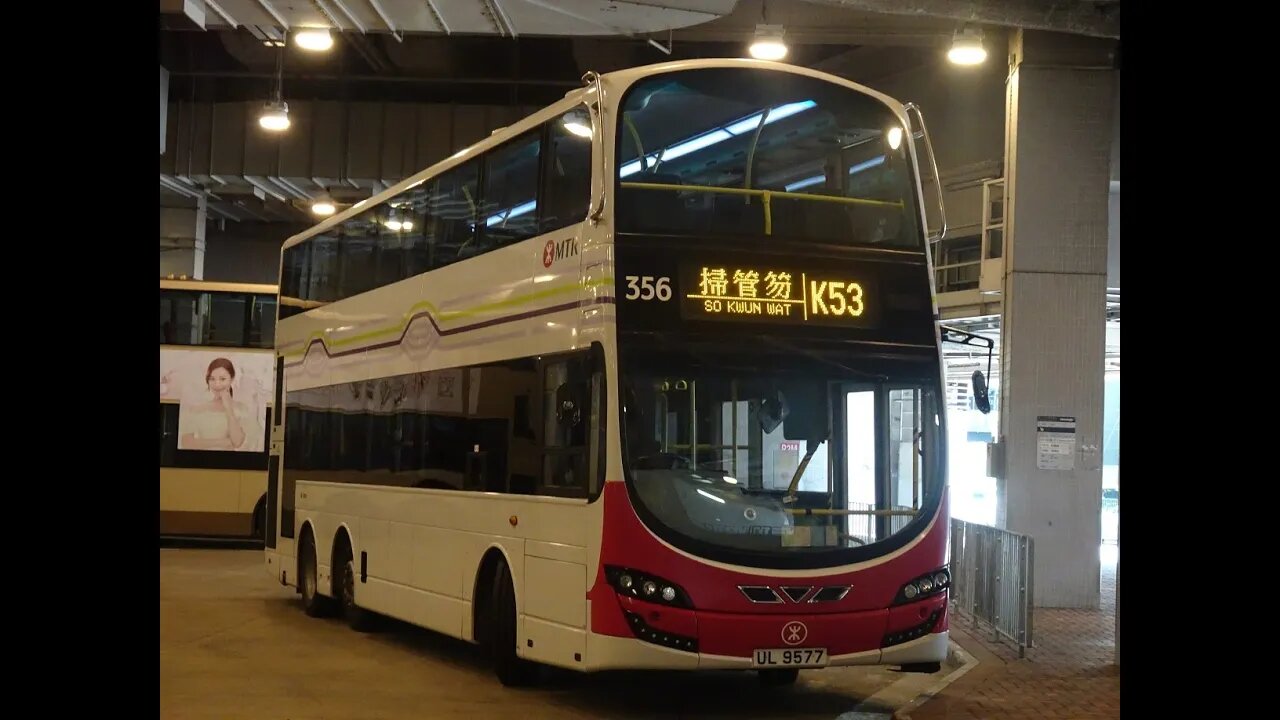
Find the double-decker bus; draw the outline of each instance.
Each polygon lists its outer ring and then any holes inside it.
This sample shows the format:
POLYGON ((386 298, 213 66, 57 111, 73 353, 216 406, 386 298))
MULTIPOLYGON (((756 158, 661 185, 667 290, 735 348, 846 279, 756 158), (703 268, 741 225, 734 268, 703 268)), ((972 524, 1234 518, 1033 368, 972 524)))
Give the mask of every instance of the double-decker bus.
POLYGON ((159 403, 160 479, 159 532, 162 538, 217 540, 259 540, 265 531, 268 410, 272 403, 274 329, 276 321, 277 288, 273 285, 160 279, 160 394, 159 403))
POLYGON ((341 613, 358 630, 382 614, 483 645, 503 683, 527 682, 538 663, 588 672, 615 668, 755 670, 767 684, 791 683, 803 668, 884 664, 934 672, 946 655, 948 586, 944 393, 917 141, 928 138, 913 107, 838 77, 789 65, 747 60, 695 60, 585 76, 582 89, 284 243, 265 565, 275 580, 298 589, 307 614, 341 613))

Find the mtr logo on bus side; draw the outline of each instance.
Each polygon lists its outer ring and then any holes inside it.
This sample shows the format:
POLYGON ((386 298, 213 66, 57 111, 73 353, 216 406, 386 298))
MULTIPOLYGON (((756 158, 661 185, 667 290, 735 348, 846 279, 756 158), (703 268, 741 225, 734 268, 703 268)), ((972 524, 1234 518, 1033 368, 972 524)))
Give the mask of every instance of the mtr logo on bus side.
POLYGON ((554 262, 578 255, 576 238, 570 237, 559 241, 552 240, 548 240, 544 248, 542 260, 544 267, 549 268, 554 262))

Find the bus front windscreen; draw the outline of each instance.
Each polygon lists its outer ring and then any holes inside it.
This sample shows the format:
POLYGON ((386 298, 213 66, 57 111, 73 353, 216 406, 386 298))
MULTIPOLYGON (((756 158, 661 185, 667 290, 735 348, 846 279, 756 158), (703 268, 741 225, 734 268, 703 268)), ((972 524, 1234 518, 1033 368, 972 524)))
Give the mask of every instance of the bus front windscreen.
POLYGON ((933 515, 942 496, 944 459, 937 383, 920 378, 873 376, 787 361, 774 356, 757 358, 754 368, 722 358, 635 349, 624 349, 621 366, 625 467, 633 501, 645 522, 666 541, 701 556, 733 563, 769 567, 837 565, 890 551, 933 515))
POLYGON ((618 121, 617 224, 619 232, 685 236, 764 237, 857 246, 920 249, 923 245, 907 141, 900 121, 885 103, 871 95, 804 75, 752 68, 716 68, 674 72, 641 80, 626 91, 618 121))

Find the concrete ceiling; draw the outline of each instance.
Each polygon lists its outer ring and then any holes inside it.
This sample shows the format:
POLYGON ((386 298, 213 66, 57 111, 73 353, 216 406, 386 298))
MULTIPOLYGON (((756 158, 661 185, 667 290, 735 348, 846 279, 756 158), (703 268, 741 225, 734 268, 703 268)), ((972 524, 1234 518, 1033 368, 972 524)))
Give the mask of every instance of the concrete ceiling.
POLYGON ((1119 0, 804 0, 800 2, 773 2, 763 7, 761 0, 160 0, 161 11, 184 16, 202 29, 245 29, 259 39, 279 39, 292 30, 309 27, 327 27, 339 31, 390 35, 399 39, 408 34, 527 36, 633 36, 701 26, 716 20, 763 22, 795 22, 796 4, 816 5, 809 13, 816 18, 833 11, 858 12, 863 19, 940 20, 996 26, 1047 30, 1111 38, 1120 37, 1119 0))
MULTIPOLYGON (((195 132, 214 132, 206 127, 243 126, 248 113, 269 98, 279 73, 291 111, 315 120, 336 105, 380 104, 385 133, 393 130, 390 116, 409 104, 475 107, 481 134, 561 97, 588 69, 601 72, 681 58, 743 56, 757 23, 782 24, 792 49, 787 61, 832 72, 873 86, 878 78, 939 61, 955 31, 965 23, 982 26, 992 47, 1000 47, 1007 27, 1031 27, 1118 38, 1119 2, 1082 0, 593 0, 161 0, 159 25, 161 66, 168 72, 161 89, 178 115, 190 108, 211 108, 207 119, 166 117, 163 100, 161 127, 187 121, 195 132), (318 25, 338 29, 334 50, 321 55, 280 48, 276 42, 298 28, 318 25)), ((420 168, 378 168, 363 179, 344 171, 340 183, 324 171, 284 174, 281 154, 270 171, 253 168, 252 136, 242 127, 229 140, 246 148, 227 147, 227 138, 213 135, 198 160, 214 166, 219 155, 240 158, 235 172, 199 171, 162 154, 161 196, 182 203, 202 194, 209 198, 210 218, 306 222, 308 199, 335 188, 353 202, 420 168)), ((189 147, 190 136, 171 136, 173 143, 189 147)), ((467 144, 472 139, 449 137, 450 142, 467 144)), ((404 163, 425 159, 420 151, 404 163)))
POLYGON ((663 31, 703 23, 732 12, 737 0, 309 0, 206 0, 200 1, 162 2, 162 6, 181 11, 204 28, 245 28, 258 36, 279 38, 283 32, 309 27, 327 27, 342 31, 389 34, 398 37, 406 33, 473 34, 518 37, 522 35, 576 36, 591 35, 622 35, 663 31))

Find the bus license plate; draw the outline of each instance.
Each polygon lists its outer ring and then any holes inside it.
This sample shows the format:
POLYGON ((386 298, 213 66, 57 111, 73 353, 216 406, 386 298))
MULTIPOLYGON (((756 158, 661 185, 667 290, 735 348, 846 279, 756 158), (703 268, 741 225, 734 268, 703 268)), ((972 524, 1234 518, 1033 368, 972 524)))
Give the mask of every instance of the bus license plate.
POLYGON ((828 662, 826 649, 822 648, 817 649, 792 648, 788 649, 758 649, 754 652, 752 666, 756 668, 783 667, 815 668, 826 667, 828 662))

